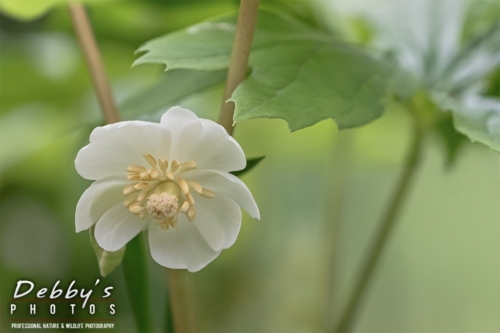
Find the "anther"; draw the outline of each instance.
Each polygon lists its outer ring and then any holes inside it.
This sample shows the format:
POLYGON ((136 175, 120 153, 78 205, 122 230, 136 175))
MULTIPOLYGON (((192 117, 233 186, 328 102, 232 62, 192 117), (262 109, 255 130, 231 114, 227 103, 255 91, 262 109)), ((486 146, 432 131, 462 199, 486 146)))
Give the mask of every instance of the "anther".
POLYGON ((143 201, 147 197, 150 192, 150 190, 148 189, 144 189, 146 190, 142 190, 137 198, 137 201, 143 201))
POLYGON ((166 178, 170 180, 174 180, 174 175, 172 171, 171 170, 166 173, 166 178))
POLYGON ((146 217, 148 212, 147 210, 143 210, 141 213, 140 211, 139 218, 142 220, 146 217))
POLYGON ((128 180, 141 180, 140 175, 135 173, 136 174, 129 174, 127 177, 128 180))
POLYGON ((137 183, 134 187, 135 189, 140 190, 144 189, 150 186, 149 185, 149 184, 145 182, 140 182, 142 183, 137 183))
POLYGON ((123 190, 123 195, 125 195, 125 196, 130 194, 136 192, 137 190, 135 186, 139 184, 133 184, 126 186, 123 190))
POLYGON ((186 198, 190 206, 193 206, 195 202, 193 197, 191 193, 187 193, 186 196, 186 198))
POLYGON ((187 214, 187 216, 190 222, 193 222, 196 216, 194 208, 191 206, 188 211, 187 214))
POLYGON ((144 181, 148 181, 152 179, 151 178, 148 172, 141 172, 140 175, 140 179, 144 181))
POLYGON ((137 197, 139 196, 136 195, 134 195, 130 197, 125 200, 124 203, 125 207, 128 207, 137 201, 137 197))
POLYGON ((189 191, 189 187, 188 182, 187 182, 183 179, 178 177, 177 182, 181 190, 184 194, 187 194, 189 191))
POLYGON ((133 205, 129 207, 130 212, 132 212, 134 214, 138 214, 145 210, 146 209, 142 206, 138 205, 133 205))
POLYGON ((190 206, 188 201, 184 201, 184 202, 181 207, 180 211, 183 213, 186 213, 188 210, 190 206))
POLYGON ((200 193, 201 195, 202 196, 206 198, 213 198, 214 196, 214 192, 210 190, 203 188, 202 192, 200 193))
POLYGON ((159 159, 158 164, 161 172, 164 174, 166 173, 166 169, 168 168, 168 161, 163 159, 159 159))
POLYGON ((171 166, 171 171, 175 173, 181 164, 182 163, 176 160, 173 160, 171 166))
POLYGON ((196 192, 200 194, 202 193, 203 187, 198 183, 194 181, 187 181, 187 184, 188 182, 190 188, 192 189, 196 192))
POLYGON ((152 169, 148 171, 148 173, 152 179, 156 179, 160 176, 160 172, 159 171, 155 169, 152 169))
POLYGON ((154 158, 154 157, 149 154, 144 154, 144 157, 148 163, 152 168, 156 168, 157 164, 155 159, 154 158))
POLYGON ((127 168, 127 172, 132 173, 139 173, 147 170, 144 167, 136 165, 131 165, 127 168))
POLYGON ((187 161, 180 166, 175 173, 178 175, 180 175, 188 171, 196 169, 197 167, 194 161, 187 161))

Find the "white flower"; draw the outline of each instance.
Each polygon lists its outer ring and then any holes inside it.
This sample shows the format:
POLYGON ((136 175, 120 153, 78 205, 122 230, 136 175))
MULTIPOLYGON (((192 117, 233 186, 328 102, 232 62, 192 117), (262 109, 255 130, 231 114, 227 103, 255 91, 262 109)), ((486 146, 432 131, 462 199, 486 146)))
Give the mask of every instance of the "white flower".
POLYGON ((244 152, 238 143, 219 125, 209 120, 200 119, 191 111, 174 106, 162 116, 160 123, 140 121, 125 121, 94 129, 90 137, 90 143, 79 152, 75 162, 77 171, 82 177, 95 181, 82 195, 76 207, 76 232, 86 230, 95 224, 95 237, 99 245, 106 251, 117 251, 144 229, 148 229, 149 243, 152 256, 158 264, 171 268, 185 268, 191 271, 198 271, 217 257, 222 250, 233 246, 241 226, 241 205, 253 218, 260 218, 259 210, 247 186, 229 172, 243 169, 246 164, 244 152))

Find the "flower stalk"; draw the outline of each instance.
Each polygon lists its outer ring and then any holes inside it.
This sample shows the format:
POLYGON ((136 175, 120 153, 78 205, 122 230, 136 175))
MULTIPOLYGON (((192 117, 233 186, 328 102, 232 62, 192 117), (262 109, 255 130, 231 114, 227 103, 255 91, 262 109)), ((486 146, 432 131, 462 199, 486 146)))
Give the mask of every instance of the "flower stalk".
MULTIPOLYGON (((77 2, 73 2, 68 5, 73 25, 89 71, 94 89, 96 94, 106 123, 110 124, 121 121, 119 115, 113 96, 112 91, 104 66, 101 55, 94 36, 86 11, 83 5, 77 2)), ((123 266, 125 278, 130 300, 136 320, 138 331, 142 332, 146 332, 150 331, 149 304, 149 291, 147 273, 147 268, 145 257, 144 241, 141 233, 130 242, 123 259, 123 266)), ((94 233, 94 227, 89 232, 94 233)))
POLYGON ((81 3, 75 2, 69 3, 69 9, 71 16, 73 25, 80 45, 83 52, 97 97, 106 122, 107 124, 118 122, 120 119, 113 97, 111 87, 109 83, 101 56, 84 7, 81 3))
POLYGON ((190 283, 190 277, 188 272, 184 270, 167 269, 167 277, 169 289, 169 294, 171 307, 171 311, 173 319, 174 332, 181 332, 185 333, 198 332, 197 322, 196 320, 192 298, 190 283))
POLYGON ((417 124, 414 130, 413 137, 406 162, 401 176, 393 193, 391 200, 383 217, 378 231, 373 242, 369 248, 354 289, 342 314, 338 325, 335 332, 351 332, 353 327, 355 317, 361 304, 364 295, 372 279, 375 270, 386 246, 395 227, 398 216, 408 195, 411 184, 416 174, 417 167, 419 160, 423 138, 423 131, 417 124))
POLYGON ((241 0, 239 10, 237 27, 231 55, 231 59, 221 109, 219 115, 218 123, 222 125, 231 136, 234 130, 233 119, 235 106, 234 102, 227 102, 238 85, 245 79, 247 71, 248 61, 251 49, 257 19, 259 0, 241 0))

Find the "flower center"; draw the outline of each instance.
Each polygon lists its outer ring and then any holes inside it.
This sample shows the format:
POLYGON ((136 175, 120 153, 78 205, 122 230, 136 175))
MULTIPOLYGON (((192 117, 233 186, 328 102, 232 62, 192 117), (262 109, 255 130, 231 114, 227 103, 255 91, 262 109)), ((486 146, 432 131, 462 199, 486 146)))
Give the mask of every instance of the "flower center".
POLYGON ((127 168, 128 179, 134 182, 123 189, 123 193, 127 198, 124 202, 125 206, 129 208, 130 212, 143 219, 149 214, 157 220, 157 224, 165 231, 169 226, 176 227, 178 223, 178 212, 185 213, 190 222, 194 221, 196 215, 194 207, 195 202, 192 193, 195 192, 206 198, 213 198, 214 192, 202 187, 199 183, 192 181, 188 181, 180 177, 184 173, 197 168, 194 161, 180 162, 173 160, 170 166, 167 160, 159 159, 158 161, 148 153, 143 156, 151 167, 150 170, 138 165, 131 165, 127 168))

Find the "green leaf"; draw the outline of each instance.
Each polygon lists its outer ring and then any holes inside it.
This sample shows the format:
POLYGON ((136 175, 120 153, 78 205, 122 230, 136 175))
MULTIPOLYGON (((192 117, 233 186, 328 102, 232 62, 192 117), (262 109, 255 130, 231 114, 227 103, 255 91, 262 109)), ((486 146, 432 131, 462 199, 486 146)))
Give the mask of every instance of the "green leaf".
POLYGON ((94 235, 94 231, 95 227, 94 226, 89 229, 90 241, 96 255, 100 271, 101 276, 105 277, 112 273, 121 262, 126 250, 126 246, 115 252, 110 252, 106 251, 99 246, 96 240, 94 235))
POLYGON ((434 129, 441 139, 445 146, 446 152, 446 163, 445 161, 447 167, 452 167, 457 159, 458 153, 460 149, 466 141, 466 137, 462 134, 456 131, 454 127, 452 117, 446 117, 435 125, 434 129))
POLYGON ((129 302, 135 317, 138 332, 151 332, 150 303, 149 293, 150 293, 147 262, 147 253, 144 235, 141 233, 127 244, 127 251, 124 257, 123 262, 124 275, 129 297, 129 302))
MULTIPOLYGON (((423 0, 419 1, 394 2, 368 14, 376 24, 378 45, 393 54, 398 61, 400 66, 414 75, 426 89, 427 93, 433 97, 434 102, 444 110, 451 110, 453 114, 453 122, 455 130, 467 136, 470 140, 480 142, 497 151, 500 149, 500 109, 498 100, 480 97, 481 87, 487 83, 488 76, 500 65, 500 23, 493 21, 480 32, 469 36, 468 40, 463 41, 462 36, 465 29, 467 11, 478 2, 458 0, 445 0, 441 1, 423 0)), ((457 136, 450 142, 450 132, 442 137, 455 155, 460 141, 457 136)), ((498 2, 489 2, 488 7, 498 7, 498 2)))
MULTIPOLYGON (((0 0, 0 9, 3 13, 21 20, 31 20, 36 18, 44 14, 52 7, 58 5, 62 5, 73 0, 0 0)), ((81 0, 81 2, 90 3, 101 3, 113 1, 124 1, 122 0, 81 0)))
MULTIPOLYGON (((340 129, 364 125, 381 115, 384 108, 383 103, 393 70, 390 65, 371 56, 363 49, 339 41, 322 31, 310 28, 290 18, 265 11, 260 11, 249 64, 251 71, 250 75, 236 90, 230 100, 235 102, 235 122, 256 118, 280 118, 287 121, 291 130, 297 130, 328 118, 334 119, 340 129)), ((226 69, 229 65, 232 44, 235 30, 236 16, 234 15, 197 24, 180 31, 149 41, 138 50, 148 52, 135 61, 134 65, 148 63, 166 64, 168 70, 184 68, 193 70, 212 71, 226 69)))
POLYGON ((247 163, 245 168, 242 170, 232 172, 230 173, 236 176, 241 177, 241 176, 249 171, 259 164, 265 157, 266 156, 260 156, 262 157, 251 158, 247 159, 247 163))
POLYGON ((178 105, 183 98, 201 92, 206 89, 224 81, 226 76, 226 71, 205 72, 185 70, 173 70, 162 76, 158 83, 125 100, 120 107, 120 113, 124 119, 137 119, 137 118, 153 120, 158 119, 165 110, 172 106, 178 105))
POLYGON ((471 94, 463 96, 452 97, 445 95, 434 94, 434 98, 441 107, 446 110, 452 110, 454 125, 457 130, 465 135, 473 142, 480 142, 486 145, 493 150, 500 152, 500 99, 482 97, 477 95, 471 94))

